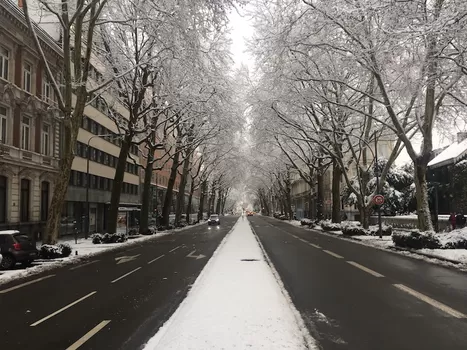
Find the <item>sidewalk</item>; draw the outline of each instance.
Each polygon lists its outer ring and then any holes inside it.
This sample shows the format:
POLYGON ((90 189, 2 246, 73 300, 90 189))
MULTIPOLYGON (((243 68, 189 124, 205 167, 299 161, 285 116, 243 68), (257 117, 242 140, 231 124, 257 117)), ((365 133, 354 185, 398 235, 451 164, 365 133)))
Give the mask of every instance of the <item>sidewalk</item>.
POLYGON ((263 253, 251 230, 247 218, 238 220, 231 233, 226 236, 194 284, 186 298, 172 316, 146 345, 145 350, 162 349, 204 349, 315 349, 314 342, 305 327, 300 315, 291 302, 287 294, 264 258, 263 253))

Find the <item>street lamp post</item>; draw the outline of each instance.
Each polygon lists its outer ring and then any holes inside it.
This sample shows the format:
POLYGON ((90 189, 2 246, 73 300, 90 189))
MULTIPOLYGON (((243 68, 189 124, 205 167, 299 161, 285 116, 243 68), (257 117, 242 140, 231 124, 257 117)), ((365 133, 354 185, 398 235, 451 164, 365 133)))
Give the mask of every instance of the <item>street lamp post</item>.
POLYGON ((90 204, 89 199, 90 177, 90 168, 89 170, 90 162, 90 144, 91 140, 97 137, 103 137, 114 136, 111 134, 105 134, 101 135, 94 135, 90 137, 87 143, 86 154, 87 165, 86 172, 86 216, 85 239, 87 239, 89 234, 90 226, 90 204))

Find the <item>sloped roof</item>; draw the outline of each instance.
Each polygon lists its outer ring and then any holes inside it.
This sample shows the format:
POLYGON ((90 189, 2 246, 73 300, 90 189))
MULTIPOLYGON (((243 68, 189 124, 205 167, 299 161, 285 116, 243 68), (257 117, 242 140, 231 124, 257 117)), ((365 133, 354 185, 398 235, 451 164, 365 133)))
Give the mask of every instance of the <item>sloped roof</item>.
POLYGON ((455 142, 449 146, 434 158, 428 163, 428 167, 432 168, 436 168, 447 165, 454 164, 456 163, 467 155, 467 138, 461 142, 455 142))

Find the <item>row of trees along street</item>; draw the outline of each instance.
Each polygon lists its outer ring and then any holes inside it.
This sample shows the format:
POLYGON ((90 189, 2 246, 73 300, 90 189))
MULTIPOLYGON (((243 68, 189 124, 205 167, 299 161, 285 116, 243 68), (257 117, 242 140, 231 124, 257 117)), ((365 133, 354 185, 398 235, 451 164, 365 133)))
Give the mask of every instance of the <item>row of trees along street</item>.
MULTIPOLYGON (((109 117, 116 123, 122 142, 111 193, 110 210, 107 216, 107 231, 112 233, 116 232, 118 209, 126 164, 131 146, 136 144, 145 157, 143 162, 144 182, 142 190, 142 210, 140 230, 144 234, 148 229, 149 190, 153 172, 164 168, 168 161, 172 163, 162 214, 163 225, 168 224, 176 176, 180 172, 181 180, 176 205, 176 224, 180 222, 184 209, 188 219, 193 195, 200 188, 202 202, 207 196, 210 210, 216 198, 216 213, 224 207, 235 177, 226 170, 237 160, 225 155, 235 154, 235 138, 241 126, 241 109, 234 97, 236 88, 227 35, 227 15, 232 5, 231 0, 209 1, 168 0, 155 2, 143 0, 128 1, 122 0, 64 0, 59 2, 46 0, 23 0, 23 10, 40 59, 58 101, 57 107, 63 120, 65 145, 62 151, 59 174, 56 178, 46 228, 45 243, 56 243, 61 212, 65 199, 78 133, 86 106, 98 100, 106 105, 109 117), (63 61, 59 77, 49 66, 42 49, 36 26, 31 19, 39 4, 41 10, 59 26, 62 37, 63 61), (100 74, 97 79, 90 78, 91 66, 97 67, 100 74), (185 192, 189 192, 189 203, 185 203, 185 192)), ((205 208, 201 204, 199 218, 205 208)))
MULTIPOLYGON (((318 202, 317 217, 322 217, 323 195, 323 175, 327 168, 332 169, 332 221, 340 222, 341 193, 351 203, 357 206, 363 226, 367 229, 373 206, 373 197, 377 192, 392 191, 396 199, 404 199, 403 191, 414 190, 419 230, 433 231, 429 207, 429 193, 427 183, 427 166, 433 151, 433 134, 436 127, 450 134, 456 126, 464 127, 466 107, 466 85, 467 2, 461 0, 407 1, 379 0, 312 0, 273 2, 258 0, 251 14, 255 30, 250 49, 256 59, 257 74, 249 95, 252 137, 256 141, 255 154, 262 159, 264 173, 257 173, 256 194, 265 209, 276 198, 285 212, 291 215, 290 195, 291 173, 296 172, 314 190, 318 202), (392 152, 375 167, 375 143, 392 140, 392 152), (404 149, 414 164, 395 168, 394 162, 404 149), (390 186, 390 181, 397 182, 399 187, 390 186)), ((251 159, 252 166, 258 162, 251 159)))

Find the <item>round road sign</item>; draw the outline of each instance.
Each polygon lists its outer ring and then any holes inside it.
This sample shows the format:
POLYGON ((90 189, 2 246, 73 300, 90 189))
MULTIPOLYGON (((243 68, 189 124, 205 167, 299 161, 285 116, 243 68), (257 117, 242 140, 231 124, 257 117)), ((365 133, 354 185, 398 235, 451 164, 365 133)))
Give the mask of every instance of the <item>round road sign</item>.
POLYGON ((380 205, 384 204, 384 196, 380 195, 375 195, 373 199, 373 201, 376 205, 380 206, 380 205))

